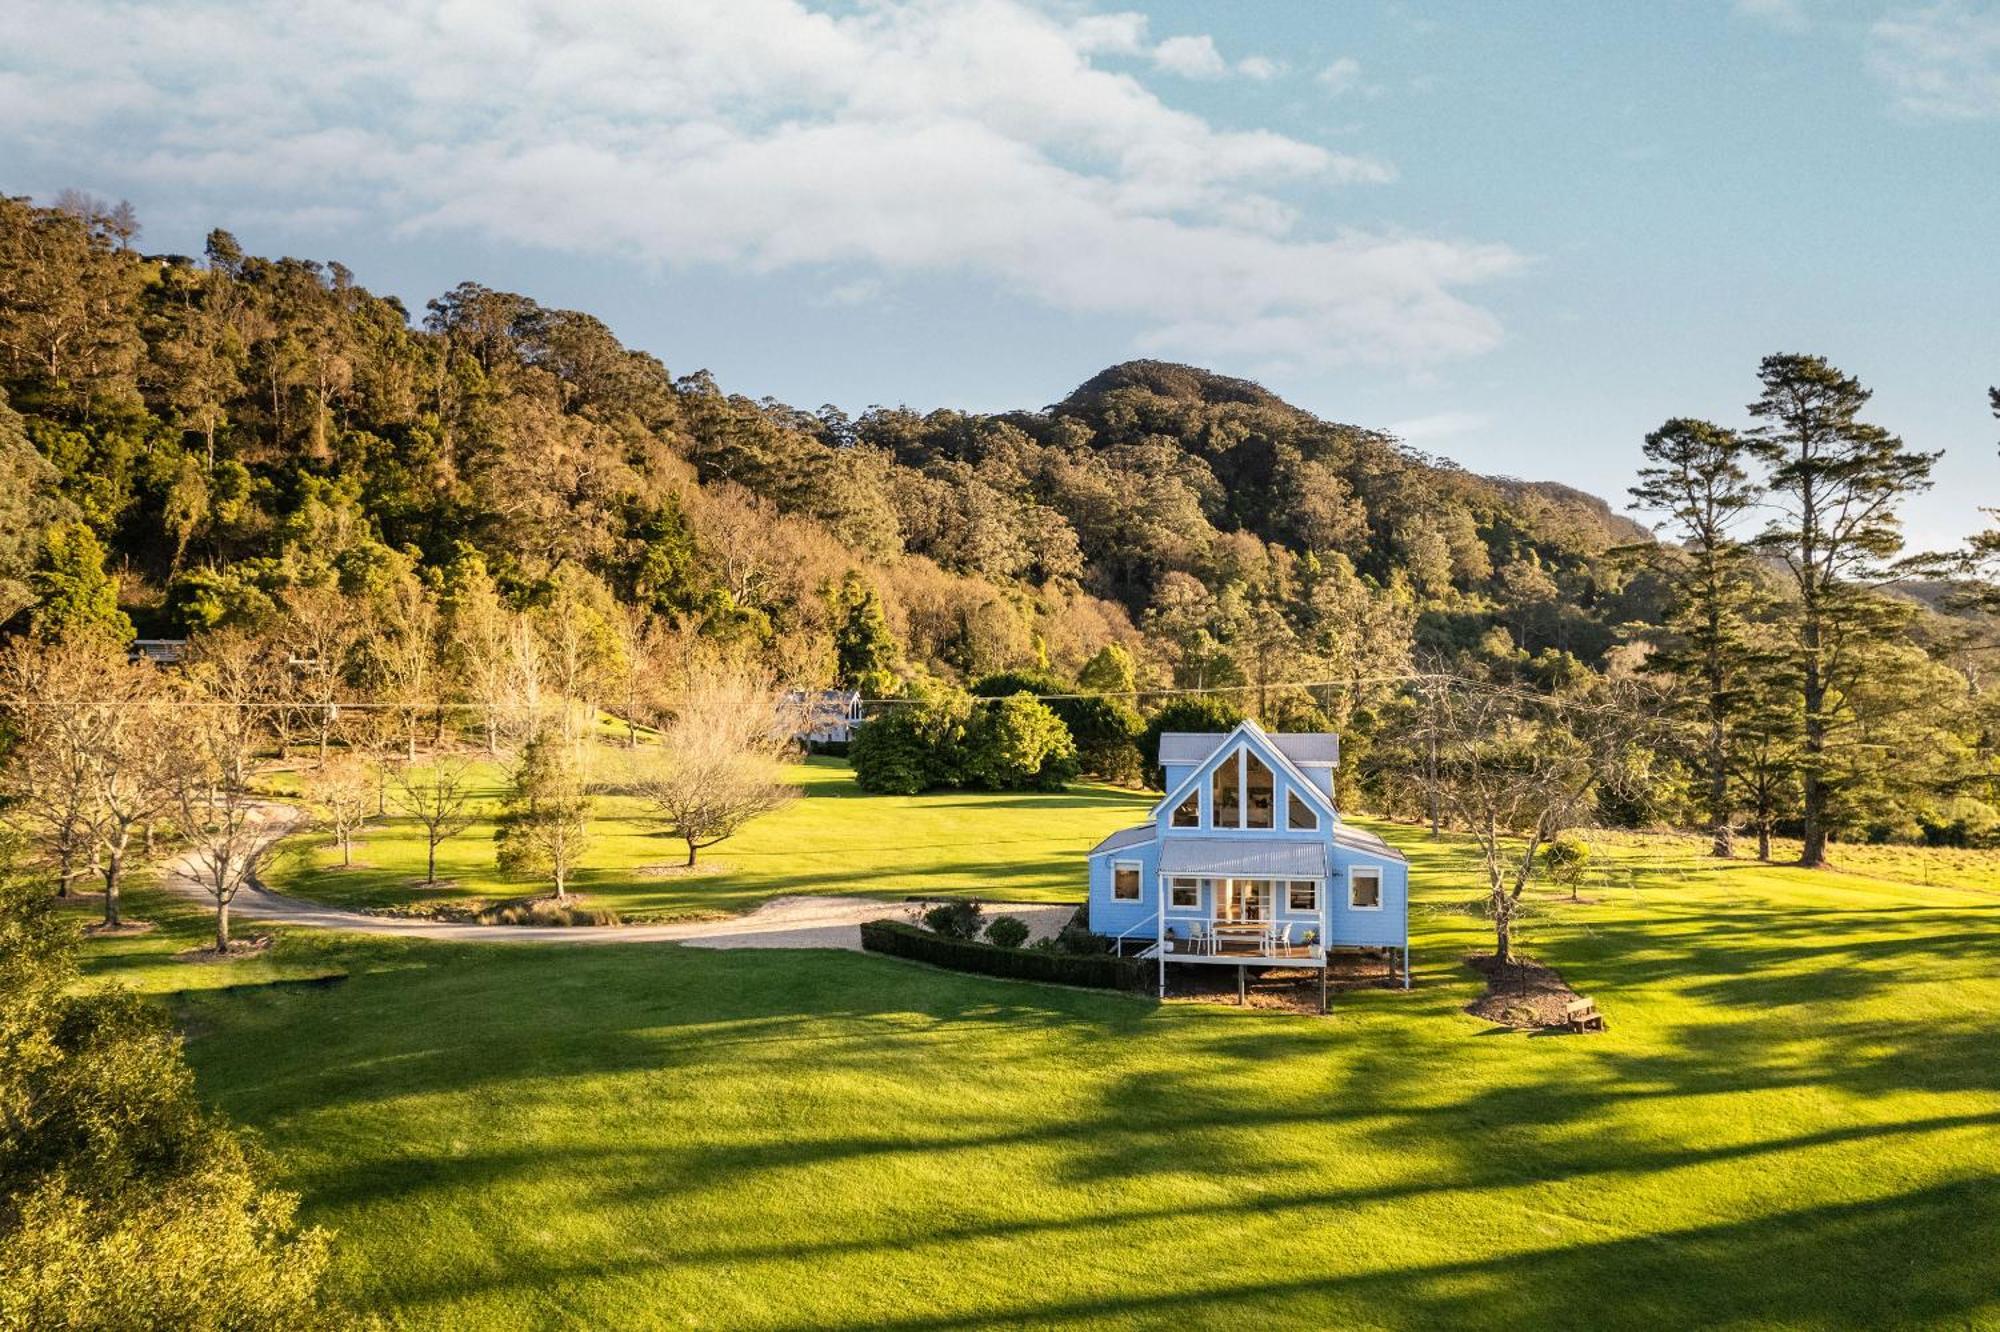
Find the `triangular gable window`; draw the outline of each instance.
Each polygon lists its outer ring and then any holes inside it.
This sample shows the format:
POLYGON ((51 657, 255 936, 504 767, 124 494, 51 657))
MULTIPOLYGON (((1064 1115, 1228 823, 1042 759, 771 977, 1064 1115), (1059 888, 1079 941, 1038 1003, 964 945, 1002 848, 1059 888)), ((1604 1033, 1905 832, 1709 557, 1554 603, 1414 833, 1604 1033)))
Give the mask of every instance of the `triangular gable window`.
POLYGON ((1213 773, 1211 807, 1213 825, 1220 828, 1232 828, 1241 826, 1240 762, 1242 755, 1240 750, 1216 766, 1213 773))
POLYGON ((1317 830, 1319 826, 1319 819, 1315 811, 1294 791, 1287 791, 1287 827, 1292 830, 1317 830))
POLYGON ((1172 827, 1183 828, 1199 827, 1199 789, 1190 792, 1184 801, 1173 811, 1170 822, 1172 827))

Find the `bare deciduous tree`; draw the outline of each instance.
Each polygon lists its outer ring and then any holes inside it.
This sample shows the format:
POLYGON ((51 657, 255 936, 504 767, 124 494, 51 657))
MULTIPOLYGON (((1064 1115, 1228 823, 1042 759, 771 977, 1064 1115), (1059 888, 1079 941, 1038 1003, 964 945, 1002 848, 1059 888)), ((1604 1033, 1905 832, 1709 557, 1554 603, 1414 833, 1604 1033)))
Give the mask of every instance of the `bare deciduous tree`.
POLYGON ((798 795, 796 789, 783 781, 780 761, 803 726, 803 705, 788 698, 768 677, 744 671, 718 670, 693 676, 675 703, 673 717, 663 728, 659 752, 638 757, 642 767, 634 788, 671 834, 686 842, 688 867, 696 864, 699 850, 726 840, 752 819, 783 806, 798 795))
POLYGON ((470 808, 472 789, 470 764, 458 756, 443 755, 424 765, 407 765, 396 770, 391 780, 396 807, 416 820, 426 829, 427 849, 426 885, 436 884, 437 847, 464 831, 475 820, 470 808))
POLYGON ((1436 694, 1440 796, 1448 817, 1471 833, 1479 847, 1486 879, 1487 903, 1495 931, 1495 959, 1504 965, 1512 959, 1515 927, 1523 896, 1536 872, 1544 845, 1592 815, 1600 788, 1635 778, 1633 745, 1650 713, 1633 686, 1605 690, 1588 700, 1534 694, 1458 681, 1436 694))
POLYGON ((186 706, 177 710, 168 729, 170 743, 161 747, 170 759, 167 780, 170 816, 186 847, 189 876, 216 902, 216 951, 229 951, 229 905, 254 872, 256 859, 267 841, 252 781, 258 750, 271 739, 267 719, 271 687, 283 664, 260 654, 248 639, 215 634, 197 642, 183 681, 186 706))
POLYGON ((44 642, 22 637, 0 653, 0 699, 15 739, 0 775, 0 816, 23 840, 54 880, 58 895, 66 895, 73 880, 89 872, 92 843, 90 821, 94 776, 90 744, 92 714, 84 707, 103 668, 103 647, 87 641, 44 642))
POLYGON ((341 850, 343 867, 352 867, 351 848, 354 834, 364 826, 377 800, 376 779, 369 766, 359 755, 350 752, 337 754, 305 775, 303 786, 307 803, 319 825, 330 833, 341 850))
POLYGON ((545 871, 550 875, 557 902, 568 904, 570 877, 589 843, 592 802, 575 744, 559 725, 546 724, 525 744, 510 774, 510 790, 503 809, 496 838, 496 858, 501 868, 511 872, 545 871))

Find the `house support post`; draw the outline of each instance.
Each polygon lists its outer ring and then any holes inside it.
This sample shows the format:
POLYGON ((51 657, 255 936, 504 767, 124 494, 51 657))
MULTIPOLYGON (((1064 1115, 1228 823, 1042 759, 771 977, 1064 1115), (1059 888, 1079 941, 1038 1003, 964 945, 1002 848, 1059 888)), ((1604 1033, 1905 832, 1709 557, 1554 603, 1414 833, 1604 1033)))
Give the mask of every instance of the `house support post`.
POLYGON ((1409 956, 1409 948, 1406 942, 1402 950, 1402 987, 1406 990, 1411 989, 1411 978, 1409 956))
POLYGON ((1239 994, 1239 1006, 1247 1006, 1247 966, 1240 964, 1238 968, 1239 994))
POLYGON ((1323 952, 1322 959, 1321 972, 1319 991, 1319 1013, 1324 1016, 1328 1010, 1328 984, 1327 973, 1329 960, 1323 952))

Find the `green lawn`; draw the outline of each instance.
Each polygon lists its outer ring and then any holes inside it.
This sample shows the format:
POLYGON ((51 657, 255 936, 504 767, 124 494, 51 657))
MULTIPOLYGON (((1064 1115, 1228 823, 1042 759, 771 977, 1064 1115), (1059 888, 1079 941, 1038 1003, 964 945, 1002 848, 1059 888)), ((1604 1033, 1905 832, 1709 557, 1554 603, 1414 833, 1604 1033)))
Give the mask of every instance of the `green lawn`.
MULTIPOLYGON (((807 797, 750 825, 736 837, 702 854, 718 871, 688 877, 675 871, 686 857, 684 844, 662 833, 633 797, 603 797, 576 886, 594 905, 609 906, 630 920, 746 910, 773 896, 798 893, 875 895, 895 899, 912 893, 973 894, 994 900, 1080 901, 1085 894, 1083 852, 1115 828, 1141 821, 1156 795, 1085 785, 1064 793, 957 793, 919 797, 870 797, 859 791, 845 762, 814 758, 789 770, 807 797)), ((422 885, 426 847, 420 824, 393 814, 362 833, 353 853, 357 866, 345 870, 323 834, 297 836, 267 876, 273 888, 332 904, 371 907, 466 899, 499 900, 545 890, 537 881, 502 875, 494 866, 493 824, 484 820, 439 848, 440 888, 422 885)), ((489 820, 502 790, 497 766, 480 767, 479 808, 489 820)))
MULTIPOLYGON (((1457 960, 1483 940, 1464 850, 1387 828, 1414 858, 1417 989, 1343 994, 1329 1019, 1132 999, 956 975, 884 959, 837 953, 719 953, 669 946, 447 946, 286 936, 270 958, 223 969, 162 960, 199 934, 199 916, 137 891, 133 912, 166 919, 162 936, 90 944, 96 969, 175 996, 204 1094, 264 1135, 313 1219, 338 1229, 338 1280, 348 1296, 408 1327, 621 1326, 938 1329, 1060 1324, 1437 1327, 2000 1326, 2000 899, 1992 893, 1701 860, 1680 840, 1614 839, 1596 904, 1543 903, 1528 946, 1601 1002, 1612 1030, 1587 1038, 1494 1033, 1461 1012, 1476 986, 1457 960), (258 983, 347 970, 329 989, 258 983)), ((900 803, 836 797, 824 805, 882 837, 897 874, 972 886, 1003 856, 1042 866, 1022 881, 1053 891, 1091 804, 1107 827, 1129 818, 1130 798, 1092 792, 1044 826, 999 804, 993 836, 957 796, 900 803)), ((862 837, 821 874, 863 888, 873 837, 862 837)))

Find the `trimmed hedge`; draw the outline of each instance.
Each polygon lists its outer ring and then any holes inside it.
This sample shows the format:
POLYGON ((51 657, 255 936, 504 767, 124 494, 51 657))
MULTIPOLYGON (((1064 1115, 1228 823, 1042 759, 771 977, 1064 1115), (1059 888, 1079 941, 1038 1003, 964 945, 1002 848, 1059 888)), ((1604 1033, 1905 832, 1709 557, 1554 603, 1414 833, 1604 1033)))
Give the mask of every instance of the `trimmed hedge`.
POLYGON ((863 949, 929 963, 954 970, 1082 987, 1121 990, 1140 990, 1148 986, 1149 966, 1138 959, 1109 955, 1075 955, 1024 949, 1008 949, 985 943, 949 939, 896 920, 878 920, 864 923, 860 928, 863 949))

